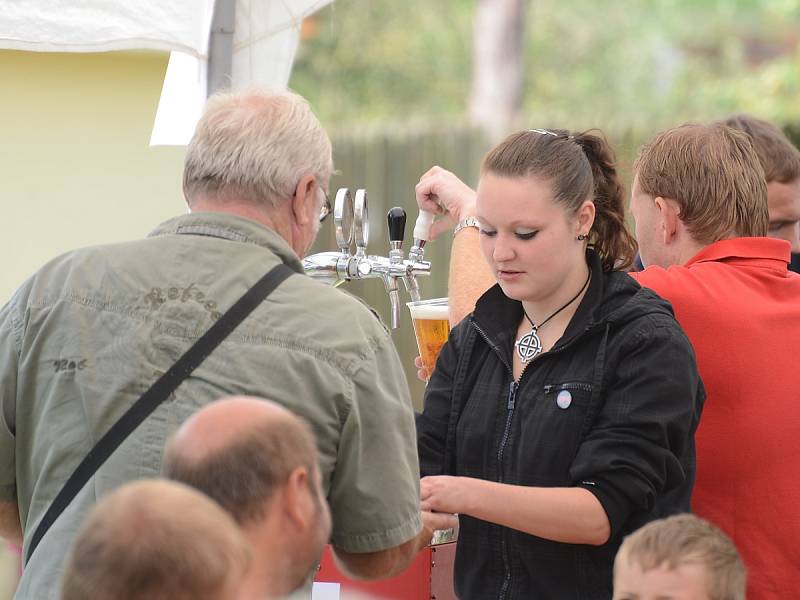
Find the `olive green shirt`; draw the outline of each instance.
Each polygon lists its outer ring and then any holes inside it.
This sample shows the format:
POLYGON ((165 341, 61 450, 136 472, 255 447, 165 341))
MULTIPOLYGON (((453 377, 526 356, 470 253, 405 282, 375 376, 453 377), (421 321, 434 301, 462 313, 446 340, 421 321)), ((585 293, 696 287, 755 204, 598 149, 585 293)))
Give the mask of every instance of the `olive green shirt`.
POLYGON ((133 402, 261 276, 282 260, 298 273, 282 283, 122 445, 90 481, 45 536, 24 573, 17 598, 55 598, 63 559, 84 517, 99 497, 130 479, 159 476, 165 440, 193 411, 226 394, 248 394, 272 399, 308 420, 317 437, 323 481, 333 516, 332 543, 349 552, 377 551, 403 543, 420 532, 419 476, 413 415, 406 379, 388 331, 370 310, 350 295, 305 277, 298 257, 281 237, 254 221, 223 213, 198 213, 181 216, 162 224, 145 240, 72 251, 48 263, 19 289, 0 315, 0 501, 18 500, 26 547, 42 515, 81 459, 133 402))

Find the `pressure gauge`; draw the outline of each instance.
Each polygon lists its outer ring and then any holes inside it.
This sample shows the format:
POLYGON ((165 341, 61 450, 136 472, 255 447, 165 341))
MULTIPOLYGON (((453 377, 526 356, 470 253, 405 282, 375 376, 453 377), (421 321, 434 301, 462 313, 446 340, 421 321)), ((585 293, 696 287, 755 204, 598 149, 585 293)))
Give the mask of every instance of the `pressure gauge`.
POLYGON ((339 249, 343 252, 348 253, 353 240, 353 231, 354 209, 353 196, 348 188, 340 188, 336 194, 334 205, 334 218, 336 239, 339 249))
POLYGON ((363 254, 366 250, 369 237, 369 226, 367 202, 367 195, 365 189, 360 189, 355 192, 354 203, 354 228, 355 242, 356 246, 363 254))

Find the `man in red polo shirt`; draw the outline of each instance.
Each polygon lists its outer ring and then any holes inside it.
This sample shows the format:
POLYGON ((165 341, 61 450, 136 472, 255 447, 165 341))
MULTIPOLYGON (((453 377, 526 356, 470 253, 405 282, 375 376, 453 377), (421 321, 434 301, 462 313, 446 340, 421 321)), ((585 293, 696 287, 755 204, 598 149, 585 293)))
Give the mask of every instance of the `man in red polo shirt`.
POLYGON ((693 497, 693 510, 722 528, 740 549, 749 570, 749 598, 753 600, 785 598, 800 580, 800 386, 794 370, 800 336, 800 276, 787 271, 791 248, 787 241, 768 238, 767 191, 763 171, 747 137, 720 124, 683 126, 666 132, 644 147, 636 163, 631 205, 645 270, 632 276, 671 302, 677 318, 695 348, 699 368, 708 396, 696 436, 698 469, 693 497))
MULTIPOLYGON (((631 205, 645 270, 631 275, 672 303, 676 317, 694 346, 707 397, 696 439, 698 468, 693 499, 694 511, 721 527, 740 549, 748 568, 748 599, 773 600, 788 598, 800 580, 800 386, 793 368, 800 337, 800 276, 788 271, 790 243, 768 237, 767 188, 763 170, 747 136, 722 124, 684 126, 662 133, 643 149, 636 163, 631 205)), ((460 308, 452 317, 459 320, 493 280, 477 257, 478 231, 469 217, 474 215, 474 196, 451 174, 436 167, 424 175, 417 187, 418 204, 429 211, 441 203, 460 225, 451 256, 450 288, 451 304, 460 308)))

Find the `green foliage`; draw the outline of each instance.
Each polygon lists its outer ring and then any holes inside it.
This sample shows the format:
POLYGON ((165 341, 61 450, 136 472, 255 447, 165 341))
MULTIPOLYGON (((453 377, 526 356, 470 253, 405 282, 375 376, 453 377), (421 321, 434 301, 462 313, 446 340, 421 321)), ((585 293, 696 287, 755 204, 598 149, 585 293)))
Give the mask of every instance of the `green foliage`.
POLYGON ((670 0, 639 2, 633 0, 599 3, 589 1, 564 3, 557 0, 535 0, 536 10, 530 21, 526 113, 536 115, 550 123, 577 126, 599 125, 614 129, 633 127, 656 129, 682 121, 713 119, 732 112, 747 111, 775 120, 799 120, 800 108, 796 101, 799 82, 796 27, 800 18, 800 2, 739 0, 670 0))
MULTIPOLYGON (((800 122, 800 50, 797 33, 800 29, 800 0, 615 0, 601 3, 596 0, 532 0, 528 6, 524 113, 526 124, 614 129, 634 127, 651 131, 689 120, 707 120, 743 110, 777 122, 800 122)), ((309 98, 326 125, 333 127, 388 120, 403 122, 412 118, 464 120, 469 96, 474 0, 338 0, 316 16, 317 34, 302 42, 291 83, 292 87, 309 98)))
POLYGON ((406 0, 401 2, 368 0, 339 0, 316 15, 317 34, 303 42, 298 53, 291 82, 293 89, 309 98, 324 122, 333 125, 349 122, 392 119, 401 120, 414 116, 452 115, 460 112, 469 89, 472 0, 441 2, 406 0))

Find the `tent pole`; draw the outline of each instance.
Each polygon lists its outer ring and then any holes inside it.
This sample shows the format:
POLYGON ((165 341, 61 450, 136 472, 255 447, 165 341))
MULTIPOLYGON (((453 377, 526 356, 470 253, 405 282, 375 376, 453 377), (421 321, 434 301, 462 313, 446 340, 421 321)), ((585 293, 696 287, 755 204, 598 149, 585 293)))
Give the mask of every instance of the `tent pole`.
POLYGON ((232 81, 232 71, 233 39, 235 27, 235 16, 236 0, 216 0, 210 34, 207 77, 207 92, 208 96, 221 89, 230 88, 232 81))

